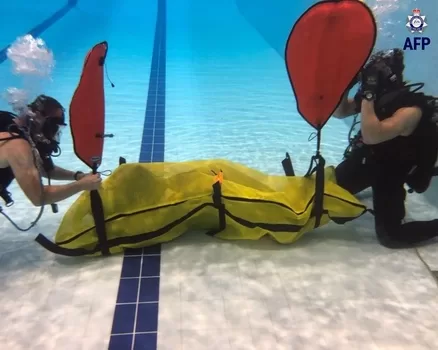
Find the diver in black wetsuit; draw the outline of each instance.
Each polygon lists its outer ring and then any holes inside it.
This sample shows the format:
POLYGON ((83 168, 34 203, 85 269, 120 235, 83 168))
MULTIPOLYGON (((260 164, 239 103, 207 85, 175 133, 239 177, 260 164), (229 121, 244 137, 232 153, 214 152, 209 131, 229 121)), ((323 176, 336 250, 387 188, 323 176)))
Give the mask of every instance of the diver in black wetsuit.
POLYGON ((361 131, 352 139, 343 161, 336 168, 337 183, 350 192, 356 194, 370 187, 372 188, 375 219, 375 230, 380 243, 389 248, 407 248, 438 237, 438 220, 403 223, 405 215, 406 183, 413 191, 421 193, 427 190, 434 175, 438 152, 438 128, 435 122, 438 114, 436 98, 417 92, 424 84, 407 84, 403 81, 404 59, 403 51, 399 49, 378 52, 372 56, 359 75, 360 87, 353 100, 348 98, 348 90, 334 114, 339 119, 361 112, 361 131))
POLYGON ((59 130, 65 123, 64 109, 60 103, 53 98, 41 94, 28 106, 28 110, 19 116, 5 111, 0 111, 0 195, 8 206, 13 203, 7 188, 15 178, 25 194, 35 206, 41 206, 45 204, 51 204, 65 199, 81 191, 99 189, 101 182, 100 174, 84 174, 63 169, 53 164, 52 155, 59 151, 59 130), (56 180, 77 180, 66 185, 44 186, 41 181, 41 175, 56 180))

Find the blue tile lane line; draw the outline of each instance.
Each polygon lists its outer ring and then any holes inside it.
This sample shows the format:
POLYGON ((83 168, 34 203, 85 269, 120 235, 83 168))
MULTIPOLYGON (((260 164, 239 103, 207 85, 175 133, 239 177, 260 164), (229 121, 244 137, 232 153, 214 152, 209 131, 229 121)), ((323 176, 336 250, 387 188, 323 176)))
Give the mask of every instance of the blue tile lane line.
MULTIPOLYGON (((159 245, 140 249, 126 250, 123 262, 121 277, 112 328, 109 350, 156 350, 157 344, 161 251, 161 247, 159 245)), ((165 124, 165 90, 166 68, 166 0, 158 0, 158 5, 156 26, 148 92, 143 133, 139 162, 164 162, 165 124)))
MULTIPOLYGON (((56 12, 51 16, 39 24, 28 32, 27 34, 29 34, 36 38, 42 34, 46 30, 62 18, 74 7, 75 7, 78 1, 76 0, 69 0, 66 5, 56 12)), ((0 50, 0 64, 7 60, 7 51, 10 45, 9 45, 0 50)))

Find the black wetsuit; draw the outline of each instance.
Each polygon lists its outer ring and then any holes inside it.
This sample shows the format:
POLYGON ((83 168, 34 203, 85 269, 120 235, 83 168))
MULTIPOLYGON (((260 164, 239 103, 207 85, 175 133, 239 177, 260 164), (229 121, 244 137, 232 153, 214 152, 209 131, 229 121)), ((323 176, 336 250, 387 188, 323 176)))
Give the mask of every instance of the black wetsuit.
MULTIPOLYGON (((438 136, 437 127, 430 119, 435 109, 430 106, 428 97, 420 93, 408 93, 384 108, 375 112, 380 119, 391 116, 395 111, 403 107, 409 107, 416 106, 421 108, 423 116, 419 124, 411 136, 405 137, 400 136, 388 141, 375 145, 365 145, 360 142, 360 132, 356 138, 356 144, 350 153, 336 169, 336 176, 339 185, 354 194, 370 187, 372 188, 376 233, 380 243, 389 248, 406 248, 438 237, 438 219, 429 221, 419 221, 402 224, 405 214, 405 206, 406 192, 403 184, 407 183, 418 192, 424 192, 429 185, 433 174, 438 152, 438 136), (412 172, 413 167, 417 170, 412 172)), ((356 103, 360 107, 360 98, 356 103)))
MULTIPOLYGON (((14 120, 17 116, 15 114, 5 111, 0 111, 0 132, 11 132, 15 134, 10 136, 0 138, 0 141, 5 141, 14 139, 18 138, 22 138, 26 139, 26 137, 23 133, 17 126, 14 122, 14 120)), ((0 168, 0 197, 4 200, 6 204, 12 204, 12 200, 10 194, 7 190, 8 187, 12 182, 15 178, 15 176, 10 166, 5 168, 0 168)), ((53 162, 50 156, 45 155, 40 149, 39 151, 44 164, 43 165, 46 171, 50 171, 54 166, 53 162)))

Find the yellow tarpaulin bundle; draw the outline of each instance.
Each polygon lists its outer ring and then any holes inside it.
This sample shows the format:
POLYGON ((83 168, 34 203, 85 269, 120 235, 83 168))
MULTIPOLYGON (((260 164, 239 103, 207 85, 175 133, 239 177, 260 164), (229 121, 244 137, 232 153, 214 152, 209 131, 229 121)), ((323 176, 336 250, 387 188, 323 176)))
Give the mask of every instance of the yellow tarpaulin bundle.
MULTIPOLYGON (((138 248, 171 241, 189 230, 204 230, 218 238, 230 240, 257 240, 266 235, 283 244, 292 243, 315 227, 315 218, 312 213, 315 191, 315 176, 303 177, 292 177, 268 175, 242 165, 224 160, 204 160, 172 163, 136 163, 120 165, 104 183, 99 191, 102 201, 105 221, 106 243, 111 254, 120 252, 125 248, 138 248)), ((90 203, 90 192, 84 192, 65 214, 55 238, 58 247, 71 251, 71 255, 101 255, 98 237, 90 203)), ((332 220, 342 223, 360 216, 368 209, 353 196, 335 184, 333 168, 329 167, 325 169, 324 209, 319 227, 332 220)))

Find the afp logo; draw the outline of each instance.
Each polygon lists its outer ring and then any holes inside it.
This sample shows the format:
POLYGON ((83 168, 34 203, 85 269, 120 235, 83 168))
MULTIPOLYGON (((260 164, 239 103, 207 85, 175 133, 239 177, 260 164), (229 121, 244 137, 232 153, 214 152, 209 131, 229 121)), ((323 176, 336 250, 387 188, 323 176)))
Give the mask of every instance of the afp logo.
MULTIPOLYGON (((422 15, 420 10, 417 8, 412 11, 413 15, 409 16, 407 20, 406 26, 410 31, 411 33, 415 33, 422 34, 424 29, 429 25, 426 22, 426 16, 422 15)), ((407 37, 403 46, 403 50, 416 50, 421 48, 421 50, 425 50, 427 46, 431 45, 431 41, 429 37, 419 36, 414 36, 413 38, 407 37)))

